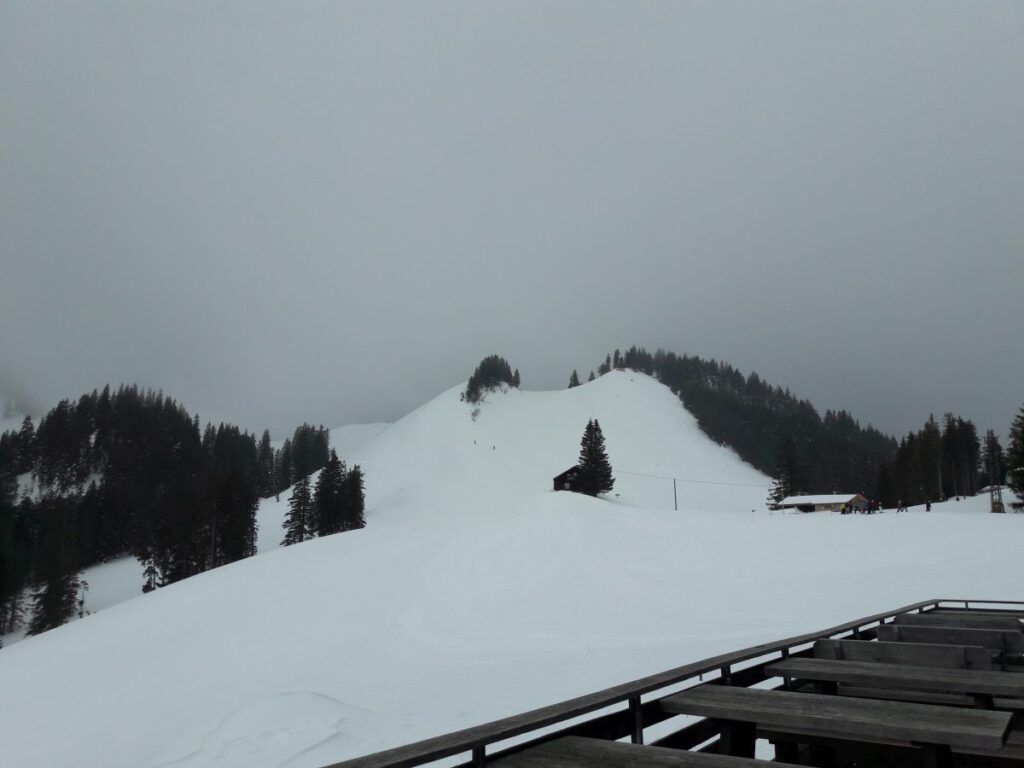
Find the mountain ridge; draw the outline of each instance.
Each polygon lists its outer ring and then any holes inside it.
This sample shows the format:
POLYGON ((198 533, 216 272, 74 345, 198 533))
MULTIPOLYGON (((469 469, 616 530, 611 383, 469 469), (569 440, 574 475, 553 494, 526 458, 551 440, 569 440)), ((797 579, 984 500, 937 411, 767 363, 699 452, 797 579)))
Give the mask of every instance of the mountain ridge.
MULTIPOLYGON (((1024 517, 980 514, 979 500, 936 506, 936 513, 862 516, 774 515, 763 509, 762 475, 707 438, 666 387, 641 374, 617 372, 595 386, 545 393, 510 391, 489 396, 475 422, 454 387, 387 428, 347 457, 367 471, 367 528, 284 547, 214 569, 0 650, 0 753, 29 768, 77 763, 85 768, 226 768, 230 766, 311 768, 526 710, 726 651, 946 592, 994 594, 1006 580, 1024 577, 1013 531, 1024 517), (675 512, 669 482, 647 477, 598 499, 550 490, 551 476, 575 460, 586 414, 605 424, 612 467, 660 459, 659 472, 690 459, 692 472, 717 480, 751 480, 751 485, 694 485, 675 512), (982 556, 990 567, 963 574, 948 569, 949 559, 982 556), (760 499, 758 512, 739 500, 760 499)), ((267 524, 283 518, 284 498, 260 505, 267 524)))

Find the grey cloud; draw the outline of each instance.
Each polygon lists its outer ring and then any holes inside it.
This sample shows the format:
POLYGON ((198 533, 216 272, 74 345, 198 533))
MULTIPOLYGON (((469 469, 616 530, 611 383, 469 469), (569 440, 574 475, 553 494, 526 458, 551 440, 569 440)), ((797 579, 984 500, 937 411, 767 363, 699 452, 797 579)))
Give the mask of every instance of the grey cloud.
POLYGON ((113 381, 163 388, 204 417, 282 433, 301 420, 330 424, 395 418, 469 374, 483 355, 498 351, 520 368, 527 388, 563 387, 571 369, 590 370, 614 347, 636 343, 722 359, 897 434, 920 425, 930 412, 954 410, 1002 433, 1023 399, 1016 290, 1024 281, 1024 89, 1024 12, 1017 2, 877 2, 842 5, 808 2, 585 3, 264 3, 9 2, 0 7, 0 382, 46 404, 113 381))

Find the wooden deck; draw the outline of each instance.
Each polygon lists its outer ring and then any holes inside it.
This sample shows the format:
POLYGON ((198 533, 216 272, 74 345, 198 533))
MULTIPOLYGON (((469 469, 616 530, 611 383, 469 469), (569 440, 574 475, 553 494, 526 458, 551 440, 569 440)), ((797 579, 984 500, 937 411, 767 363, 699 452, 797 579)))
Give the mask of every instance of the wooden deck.
POLYGON ((718 656, 536 710, 363 757, 332 764, 325 768, 410 768, 446 759, 445 764, 477 768, 492 764, 501 768, 755 768, 764 762, 753 759, 758 739, 775 744, 775 761, 829 766, 849 755, 862 755, 851 764, 954 766, 1004 765, 1024 767, 1024 730, 1014 726, 1015 713, 1024 707, 1024 601, 929 600, 803 635, 718 656), (653 742, 647 730, 657 726, 653 742))

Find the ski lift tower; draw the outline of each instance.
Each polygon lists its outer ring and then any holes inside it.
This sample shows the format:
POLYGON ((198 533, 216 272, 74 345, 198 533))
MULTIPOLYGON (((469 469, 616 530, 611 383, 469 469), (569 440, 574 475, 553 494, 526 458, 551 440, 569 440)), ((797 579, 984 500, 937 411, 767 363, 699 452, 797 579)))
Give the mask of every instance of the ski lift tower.
MULTIPOLYGON (((990 511, 993 513, 1005 513, 1005 507, 1002 499, 1000 479, 1001 475, 998 457, 995 450, 988 450, 989 460, 989 465, 988 469, 990 490, 990 511)), ((989 429, 987 437, 990 441, 990 446, 995 440, 994 433, 989 429)))
MULTIPOLYGON (((1010 504, 1016 513, 1024 510, 1024 503, 1018 502, 1014 502, 1010 504)), ((1018 467, 1014 469, 1008 471, 1014 474, 1017 478, 1024 474, 1024 467, 1018 467)))
POLYGON ((990 486, 990 492, 991 512, 996 513, 1006 513, 1002 499, 1001 486, 997 483, 990 486))

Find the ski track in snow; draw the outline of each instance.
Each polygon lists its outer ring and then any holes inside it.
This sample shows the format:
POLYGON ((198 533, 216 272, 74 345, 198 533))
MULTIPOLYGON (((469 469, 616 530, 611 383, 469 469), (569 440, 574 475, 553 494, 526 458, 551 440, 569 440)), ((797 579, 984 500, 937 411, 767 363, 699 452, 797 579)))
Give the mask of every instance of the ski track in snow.
POLYGON ((279 548, 288 493, 260 504, 259 555, 142 596, 140 567, 132 558, 87 570, 89 618, 0 649, 0 749, 4 762, 29 768, 74 765, 84 768, 312 768, 535 708, 730 650, 820 628, 935 596, 1016 599, 1024 568, 1018 551, 1024 516, 987 514, 987 496, 934 505, 934 511, 863 516, 771 514, 763 506, 769 480, 705 437, 671 392, 646 376, 618 371, 575 389, 546 393, 490 392, 475 419, 456 386, 396 423, 334 430, 331 441, 346 462, 361 464, 367 481, 367 529, 279 548), (595 416, 601 423, 613 469, 622 469, 607 500, 551 492, 551 478, 575 462, 584 425, 595 416), (735 484, 677 483, 680 511, 673 511, 672 480, 631 475, 626 471, 735 484))

